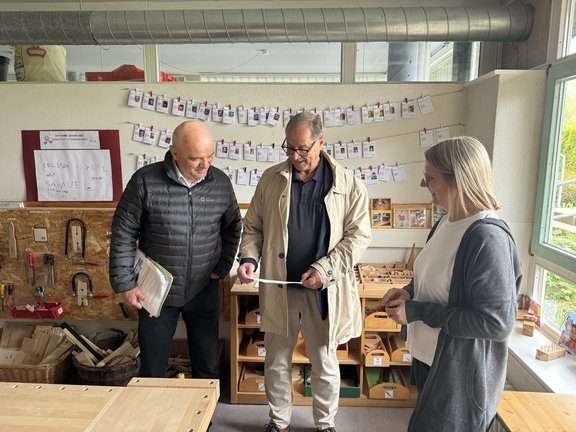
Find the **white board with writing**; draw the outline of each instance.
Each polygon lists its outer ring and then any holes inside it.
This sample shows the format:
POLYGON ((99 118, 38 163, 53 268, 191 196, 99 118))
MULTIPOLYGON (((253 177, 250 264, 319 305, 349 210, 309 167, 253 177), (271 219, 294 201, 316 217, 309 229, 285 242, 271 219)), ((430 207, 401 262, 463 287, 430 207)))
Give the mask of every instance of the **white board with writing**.
POLYGON ((113 201, 113 196, 111 163, 109 150, 34 150, 36 174, 36 181, 39 201, 113 201))

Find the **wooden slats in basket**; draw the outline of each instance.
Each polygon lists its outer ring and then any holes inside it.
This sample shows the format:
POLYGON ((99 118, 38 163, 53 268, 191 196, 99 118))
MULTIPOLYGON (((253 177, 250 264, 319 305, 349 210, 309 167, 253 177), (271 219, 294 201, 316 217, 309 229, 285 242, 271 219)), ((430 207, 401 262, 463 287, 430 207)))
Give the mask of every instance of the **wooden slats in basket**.
POLYGON ((0 381, 11 382, 46 383, 63 383, 68 377, 71 364, 71 356, 68 351, 59 358, 52 364, 33 365, 22 364, 16 365, 8 365, 0 364, 0 381))

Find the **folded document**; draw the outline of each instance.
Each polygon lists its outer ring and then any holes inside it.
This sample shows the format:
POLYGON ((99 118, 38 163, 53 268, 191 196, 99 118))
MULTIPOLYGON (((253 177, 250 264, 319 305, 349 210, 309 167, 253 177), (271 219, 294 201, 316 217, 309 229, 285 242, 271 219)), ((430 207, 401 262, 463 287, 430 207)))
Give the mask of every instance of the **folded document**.
POLYGON ((147 298, 141 302, 145 309, 149 312, 150 316, 155 317, 159 316, 163 304, 170 290, 173 280, 172 274, 156 262, 147 257, 142 251, 138 249, 135 256, 134 270, 138 277, 138 285, 142 294, 147 298))

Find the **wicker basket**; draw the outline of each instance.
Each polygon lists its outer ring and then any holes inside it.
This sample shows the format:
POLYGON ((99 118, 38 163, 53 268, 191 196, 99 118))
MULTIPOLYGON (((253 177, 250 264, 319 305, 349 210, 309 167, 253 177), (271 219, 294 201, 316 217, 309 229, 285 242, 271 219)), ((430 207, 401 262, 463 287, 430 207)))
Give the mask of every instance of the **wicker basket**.
POLYGON ((53 363, 49 364, 35 365, 28 365, 24 364, 16 365, 0 365, 0 381, 11 382, 48 383, 54 383, 59 384, 64 382, 68 377, 71 364, 71 357, 70 352, 66 352, 53 363))
POLYGON ((139 358, 128 354, 121 354, 111 360, 111 362, 103 367, 89 366, 82 364, 73 357, 73 362, 75 367, 82 382, 86 384, 95 385, 125 386, 132 378, 138 375, 140 367, 140 362, 139 358), (119 361, 129 359, 120 363, 119 361))

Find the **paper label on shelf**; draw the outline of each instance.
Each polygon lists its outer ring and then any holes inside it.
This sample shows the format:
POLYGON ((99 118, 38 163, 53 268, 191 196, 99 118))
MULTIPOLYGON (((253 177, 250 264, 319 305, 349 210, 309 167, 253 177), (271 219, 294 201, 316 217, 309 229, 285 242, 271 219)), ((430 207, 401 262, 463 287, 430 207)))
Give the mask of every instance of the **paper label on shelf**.
POLYGON ((264 392, 265 390, 265 384, 263 382, 259 382, 257 385, 258 391, 264 392))
POLYGON ((385 389, 384 394, 385 399, 393 399, 394 397, 394 390, 386 390, 385 389))
POLYGON ((403 362, 411 362, 412 360, 412 355, 410 354, 403 354, 403 362))
POLYGON ((264 347, 259 347, 257 351, 258 355, 258 356, 263 357, 267 356, 266 355, 266 348, 264 347))
POLYGON ((259 325, 261 322, 261 316, 262 315, 258 314, 256 316, 256 321, 259 325))
POLYGON ((373 360, 374 365, 377 366, 382 366, 382 357, 374 357, 373 360))

